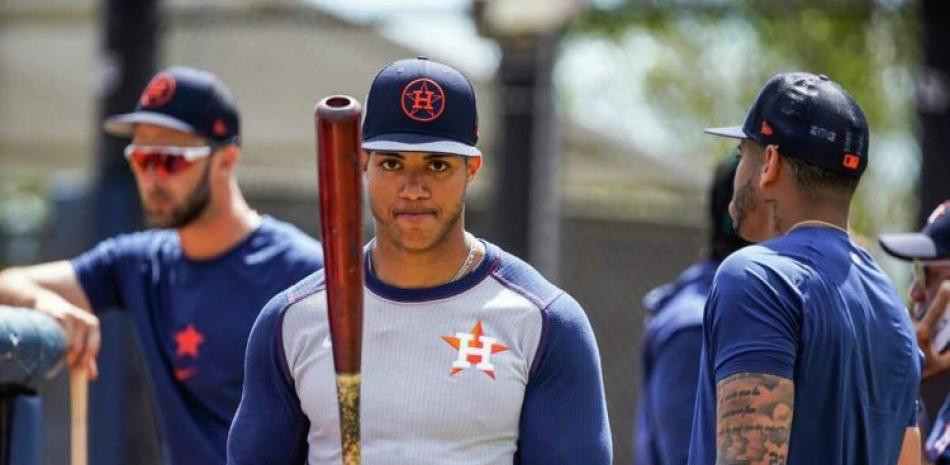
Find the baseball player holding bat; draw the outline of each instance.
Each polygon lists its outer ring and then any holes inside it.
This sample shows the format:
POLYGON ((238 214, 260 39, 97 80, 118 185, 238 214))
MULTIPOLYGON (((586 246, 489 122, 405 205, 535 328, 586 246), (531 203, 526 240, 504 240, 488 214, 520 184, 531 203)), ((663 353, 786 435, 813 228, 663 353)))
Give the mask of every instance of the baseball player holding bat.
MULTIPOLYGON (((376 235, 366 247, 363 304, 361 419, 362 459, 365 464, 459 464, 610 465, 611 445, 596 342, 584 312, 574 299, 548 282, 527 264, 464 231, 465 192, 482 167, 482 155, 477 146, 477 121, 474 89, 464 76, 449 66, 422 58, 398 61, 384 68, 374 79, 368 96, 362 136, 364 174, 376 235)), ((327 315, 326 277, 320 271, 273 299, 262 312, 250 335, 243 397, 228 438, 228 456, 230 465, 340 464, 341 450, 333 354, 327 315)))
MULTIPOLYGON (((73 367, 91 367, 93 377, 99 338, 98 320, 94 313, 116 308, 128 312, 138 333, 157 406, 158 427, 168 465, 209 465, 224 464, 227 432, 240 399, 245 344, 254 320, 266 300, 323 266, 320 244, 291 225, 258 214, 247 205, 233 173, 240 156, 238 110, 226 87, 212 73, 177 66, 156 74, 145 89, 134 112, 109 118, 104 126, 110 133, 133 138, 124 153, 134 174, 147 218, 156 229, 109 238, 75 259, 6 270, 0 274, 0 302, 38 309, 55 317, 65 329, 69 346, 68 360, 73 367)), ((86 394, 80 389, 72 399, 82 400, 86 394)))
MULTIPOLYGON (((925 357, 923 372, 924 382, 945 376, 950 367, 950 199, 937 207, 929 217, 927 223, 919 233, 904 233, 882 234, 879 238, 879 243, 886 252, 897 258, 912 262, 914 270, 914 279, 908 291, 908 298, 912 304, 911 313, 915 323, 918 344, 925 357)), ((950 465, 950 396, 948 396, 938 413, 925 443, 925 451, 929 460, 936 465, 950 465)))
POLYGON ((806 73, 784 73, 771 78, 761 90, 742 126, 706 130, 713 134, 739 139, 740 158, 730 210, 737 231, 746 241, 761 242, 730 255, 717 270, 704 314, 704 340, 689 459, 691 465, 736 464, 781 464, 894 465, 900 459, 912 464, 920 443, 915 423, 916 399, 920 377, 920 361, 911 321, 895 289, 871 256, 853 242, 847 230, 851 198, 868 161, 869 130, 861 107, 844 89, 825 76, 806 73))

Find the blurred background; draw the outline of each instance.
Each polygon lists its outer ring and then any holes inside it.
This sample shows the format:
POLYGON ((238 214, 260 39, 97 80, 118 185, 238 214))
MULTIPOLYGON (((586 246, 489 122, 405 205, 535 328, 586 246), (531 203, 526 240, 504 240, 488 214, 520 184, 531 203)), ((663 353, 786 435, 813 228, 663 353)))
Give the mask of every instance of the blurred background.
MULTIPOLYGON (((468 226, 477 234, 526 259, 583 303, 600 344, 617 464, 632 464, 635 405, 639 390, 643 295, 706 254, 706 193, 713 167, 735 144, 702 135, 701 128, 740 123, 762 83, 778 71, 805 70, 828 75, 849 90, 864 107, 871 125, 871 161, 853 209, 852 227, 875 253, 877 233, 916 229, 924 216, 950 193, 950 6, 939 0, 797 0, 745 2, 725 0, 4 0, 0 1, 0 267, 75 256, 102 238, 141 227, 134 182, 120 153, 126 141, 105 136, 99 127, 102 116, 130 110, 151 75, 165 65, 182 64, 212 70, 230 87, 242 110, 244 154, 238 178, 253 207, 318 234, 312 107, 323 96, 340 92, 363 98, 376 70, 396 59, 424 55, 460 68, 476 85, 486 172, 470 194, 468 226)), ((106 315, 101 380, 93 385, 91 447, 93 464, 157 464, 160 454, 151 425, 151 404, 131 330, 119 311, 106 315)), ((66 463, 68 383, 62 376, 45 387, 45 464, 66 463)), ((905 288, 910 274, 903 264, 878 255, 900 290, 905 288)))

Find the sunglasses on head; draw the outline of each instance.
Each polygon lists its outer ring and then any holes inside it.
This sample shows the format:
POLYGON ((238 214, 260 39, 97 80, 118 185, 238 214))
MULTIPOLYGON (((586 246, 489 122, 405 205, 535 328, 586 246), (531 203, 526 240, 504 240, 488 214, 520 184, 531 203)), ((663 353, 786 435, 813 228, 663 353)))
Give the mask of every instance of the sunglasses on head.
POLYGON ((168 175, 174 175, 186 169, 198 160, 209 157, 214 150, 212 146, 196 146, 192 147, 172 146, 153 146, 130 144, 124 150, 125 158, 139 169, 145 171, 151 168, 155 169, 160 173, 164 173, 168 175))

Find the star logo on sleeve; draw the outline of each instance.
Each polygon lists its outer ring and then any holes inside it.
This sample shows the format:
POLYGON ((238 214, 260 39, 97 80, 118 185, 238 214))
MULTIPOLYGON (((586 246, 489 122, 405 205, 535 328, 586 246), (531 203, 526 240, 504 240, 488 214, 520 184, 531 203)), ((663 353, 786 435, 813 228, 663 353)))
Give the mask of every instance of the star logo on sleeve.
POLYGON ((178 357, 184 357, 189 356, 196 359, 199 355, 199 347, 205 340, 204 335, 196 329, 192 323, 181 330, 174 334, 174 338, 177 345, 177 349, 176 353, 178 357))
POLYGON ((472 367, 483 372, 492 379, 495 379, 494 367, 491 361, 491 355, 510 350, 508 346, 498 343, 495 338, 483 335, 482 321, 478 320, 470 333, 457 332, 454 337, 448 336, 441 336, 447 343, 458 351, 458 357, 452 364, 450 375, 454 375, 468 368, 472 367))

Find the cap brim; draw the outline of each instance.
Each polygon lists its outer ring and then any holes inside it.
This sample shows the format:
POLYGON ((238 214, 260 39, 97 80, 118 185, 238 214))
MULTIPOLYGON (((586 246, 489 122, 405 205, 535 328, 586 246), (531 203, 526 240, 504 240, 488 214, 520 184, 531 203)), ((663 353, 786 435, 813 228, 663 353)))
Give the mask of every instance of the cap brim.
POLYGON ((481 156, 480 150, 474 146, 462 142, 430 135, 414 133, 390 133, 363 140, 362 145, 363 150, 370 151, 405 152, 423 152, 469 156, 481 156))
POLYGON ((882 248, 889 254, 900 259, 907 260, 931 260, 938 259, 936 245, 930 237, 921 233, 893 233, 879 235, 879 242, 882 248))
POLYGON ((130 113, 117 115, 106 118, 103 124, 104 130, 109 134, 122 137, 131 137, 134 124, 150 124, 189 133, 194 133, 195 131, 193 127, 181 120, 164 114, 144 111, 130 113))
POLYGON ((743 130, 742 126, 732 126, 730 127, 708 128, 704 129, 704 132, 708 134, 725 137, 739 139, 744 139, 749 137, 743 130))

